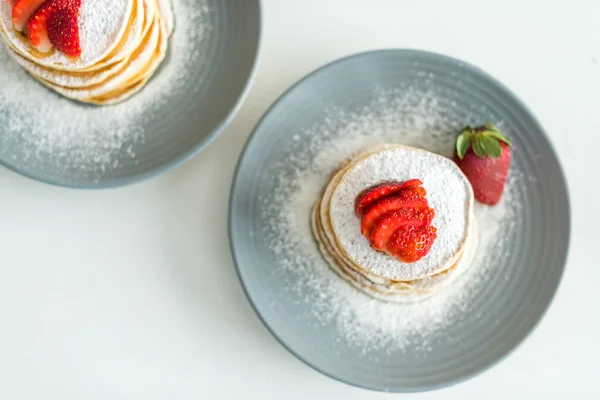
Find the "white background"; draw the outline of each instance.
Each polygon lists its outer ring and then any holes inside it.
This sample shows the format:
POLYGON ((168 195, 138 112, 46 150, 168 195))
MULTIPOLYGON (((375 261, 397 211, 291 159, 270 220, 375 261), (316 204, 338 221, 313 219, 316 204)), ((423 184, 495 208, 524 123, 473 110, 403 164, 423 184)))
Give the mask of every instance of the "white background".
POLYGON ((233 123, 210 147, 190 163, 155 180, 117 190, 95 192, 60 189, 31 181, 0 168, 0 399, 195 399, 264 398, 281 399, 332 398, 355 399, 391 397, 338 383, 309 368, 281 347, 262 325, 247 302, 235 274, 226 233, 228 196, 234 167, 247 136, 268 106, 289 86, 309 72, 337 58, 365 50, 393 47, 419 48, 450 55, 477 65, 505 83, 534 111, 551 136, 566 171, 572 200, 573 231, 568 265, 559 292, 541 324, 517 351, 483 375, 448 389, 404 397, 423 399, 600 398, 600 303, 597 288, 600 281, 598 188, 600 171, 600 1, 500 0, 476 1, 370 0, 264 0, 264 30, 260 69, 249 98, 233 123))

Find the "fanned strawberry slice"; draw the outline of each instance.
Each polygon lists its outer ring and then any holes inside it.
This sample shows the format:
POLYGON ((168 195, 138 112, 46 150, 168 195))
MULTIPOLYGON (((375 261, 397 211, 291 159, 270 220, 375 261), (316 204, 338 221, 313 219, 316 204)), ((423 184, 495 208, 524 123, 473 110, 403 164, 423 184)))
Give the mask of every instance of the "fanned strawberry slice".
POLYGON ((421 180, 417 179, 411 179, 402 183, 403 188, 411 188, 418 187, 423 185, 423 183, 421 180))
POLYGON ((386 250, 388 243, 392 235, 400 228, 418 227, 431 224, 436 212, 431 208, 427 207, 425 208, 403 208, 386 214, 379 219, 372 230, 370 238, 372 247, 382 251, 386 250))
POLYGON ((27 31, 30 45, 40 52, 45 53, 49 52, 53 47, 48 36, 47 23, 52 13, 56 11, 56 7, 53 1, 51 0, 43 4, 28 21, 27 26, 27 31))
POLYGON ((399 193, 381 200, 372 206, 363 217, 361 225, 361 233, 369 239, 373 228, 379 219, 388 212, 397 210, 403 208, 421 208, 428 207, 428 203, 426 199, 423 198, 422 194, 425 190, 421 187, 417 188, 405 189, 399 193))
POLYGON ((377 221, 372 230, 370 240, 372 247, 381 251, 385 250, 391 236, 399 229, 403 227, 420 225, 420 220, 415 217, 417 209, 402 208, 398 210, 389 212, 385 214, 377 221))
MULTIPOLYGON (((18 1, 13 1, 14 5, 12 12, 12 16, 13 24, 14 28, 18 31, 23 32, 29 20, 34 14, 38 9, 46 0, 16 0, 18 1)), ((10 6, 10 0, 9 1, 10 6)))
POLYGON ((65 8, 58 10, 51 15, 48 21, 48 36, 51 43, 60 51, 69 56, 76 57, 81 56, 81 51, 79 35, 78 18, 78 9, 65 8))
POLYGON ((47 0, 32 16, 27 24, 27 29, 30 44, 39 51, 45 53, 51 50, 54 45, 60 51, 70 56, 79 56, 81 53, 78 24, 78 15, 81 4, 81 0, 47 0))
POLYGON ((417 261, 423 257, 428 253, 437 237, 437 229, 430 225, 418 227, 403 227, 397 230, 392 236, 388 244, 387 249, 391 255, 396 257, 403 262, 410 263, 417 261))
POLYGON ((417 179, 413 179, 403 182, 385 182, 362 192, 357 198, 355 204, 355 211, 357 216, 362 217, 367 210, 371 206, 381 199, 392 195, 404 189, 421 186, 422 182, 417 179))

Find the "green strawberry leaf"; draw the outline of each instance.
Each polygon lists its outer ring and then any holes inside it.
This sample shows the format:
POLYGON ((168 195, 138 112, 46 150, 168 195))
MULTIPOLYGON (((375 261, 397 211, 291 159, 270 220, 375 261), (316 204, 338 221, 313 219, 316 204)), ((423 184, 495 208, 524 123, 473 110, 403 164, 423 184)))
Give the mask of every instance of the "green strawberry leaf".
POLYGON ((512 146, 512 142, 500 132, 492 131, 487 131, 488 135, 508 145, 509 147, 512 146))
POLYGON ((488 121, 484 123, 484 125, 487 130, 492 131, 500 132, 500 131, 492 122, 488 121))
POLYGON ((481 134, 480 135, 473 136, 471 140, 473 149, 476 155, 480 157, 480 158, 484 158, 486 155, 486 153, 481 134))
POLYGON ((510 139, 509 139, 503 135, 499 129, 493 124, 489 121, 487 121, 484 125, 487 130, 485 133, 508 145, 508 146, 512 146, 510 139))
POLYGON ((486 154, 493 158, 497 158, 502 154, 502 149, 497 139, 489 135, 483 135, 481 140, 486 154))
POLYGON ((466 153, 470 146, 471 140, 471 134, 463 131, 464 132, 460 134, 457 139, 456 144, 456 151, 459 158, 462 159, 466 153))

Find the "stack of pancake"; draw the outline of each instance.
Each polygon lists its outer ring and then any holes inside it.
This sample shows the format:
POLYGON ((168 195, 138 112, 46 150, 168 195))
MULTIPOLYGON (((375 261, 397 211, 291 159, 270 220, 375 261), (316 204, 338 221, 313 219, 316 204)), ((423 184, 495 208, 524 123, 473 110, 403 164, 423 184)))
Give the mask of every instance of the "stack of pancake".
POLYGON ((70 57, 54 49, 47 53, 42 53, 33 48, 29 43, 26 35, 13 28, 11 4, 6 1, 0 1, 0 30, 5 43, 16 62, 44 85, 66 97, 83 102, 97 104, 113 104, 125 100, 140 90, 148 81, 165 57, 168 39, 174 28, 174 22, 170 0, 83 0, 78 21, 81 41, 81 56, 76 58, 70 57))
POLYGON ((466 177, 450 159, 422 150, 400 145, 381 145, 350 158, 334 173, 312 211, 312 229, 322 255, 334 271, 357 288, 378 299, 399 302, 409 301, 434 293, 451 282, 467 268, 471 262, 477 245, 476 221, 473 212, 474 198, 472 188, 466 177), (383 182, 396 181, 406 181, 415 178, 421 180, 426 190, 430 206, 436 211, 432 224, 437 228, 437 237, 428 254, 416 262, 404 263, 386 253, 373 249, 368 239, 361 234, 361 220, 355 213, 355 200, 361 192, 383 182))

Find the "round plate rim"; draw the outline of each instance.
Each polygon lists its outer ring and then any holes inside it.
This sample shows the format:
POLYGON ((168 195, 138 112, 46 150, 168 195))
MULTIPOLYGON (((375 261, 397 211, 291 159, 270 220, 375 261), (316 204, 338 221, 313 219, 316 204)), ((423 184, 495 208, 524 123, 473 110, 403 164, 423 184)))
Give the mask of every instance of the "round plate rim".
POLYGON ((131 175, 126 177, 119 178, 109 181, 94 183, 73 184, 56 180, 40 178, 16 167, 10 165, 0 159, 0 165, 8 170, 35 181, 49 185, 71 189, 86 190, 97 190, 117 188, 140 183, 154 178, 179 167, 192 159, 210 146, 217 137, 226 129, 242 107, 254 83, 258 70, 262 53, 263 29, 263 0, 257 0, 258 16, 257 48, 254 58, 252 67, 244 85, 243 89, 240 93, 235 103, 226 116, 213 131, 198 143, 176 157, 160 166, 154 168, 145 172, 131 175))
POLYGON ((231 186, 228 215, 228 236, 236 273, 246 297, 259 319, 275 339, 289 352, 302 362, 318 372, 330 378, 353 387, 381 392, 408 393, 426 392, 445 388, 464 382, 483 373, 504 360, 525 342, 537 328, 553 302, 563 277, 570 249, 571 233, 571 204, 566 177, 560 160, 553 144, 543 127, 533 112, 504 84, 483 70, 467 62, 445 55, 433 52, 408 48, 388 48, 352 54, 332 61, 321 66, 304 76, 283 92, 268 108, 257 123, 244 146, 237 164, 231 186), (232 215, 236 196, 236 190, 241 173, 242 165, 248 155, 248 147, 272 111, 289 96, 298 87, 319 73, 333 66, 358 58, 389 52, 435 57, 442 60, 460 64, 480 74, 505 91, 517 105, 525 111, 539 128, 539 132, 547 142, 551 153, 557 161, 557 165, 560 172, 559 181, 564 189, 567 218, 565 252, 561 262, 562 267, 554 285, 549 300, 544 309, 536 318, 531 328, 513 346, 487 365, 478 370, 455 379, 428 387, 409 387, 405 389, 391 390, 376 386, 362 385, 351 382, 332 373, 323 370, 296 352, 271 328, 254 302, 243 279, 234 240, 233 221, 232 215))

